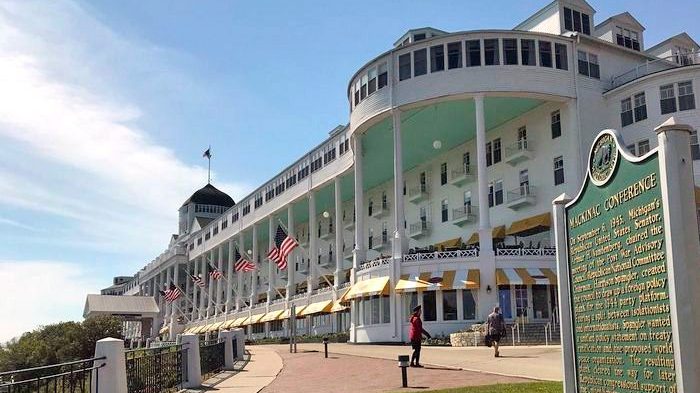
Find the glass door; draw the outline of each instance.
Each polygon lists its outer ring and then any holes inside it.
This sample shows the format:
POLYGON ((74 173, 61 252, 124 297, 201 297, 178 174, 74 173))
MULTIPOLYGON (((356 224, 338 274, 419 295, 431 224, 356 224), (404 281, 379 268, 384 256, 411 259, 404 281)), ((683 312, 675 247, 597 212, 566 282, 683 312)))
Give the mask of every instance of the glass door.
POLYGON ((550 309, 549 300, 549 286, 545 285, 533 285, 532 288, 533 312, 533 318, 535 319, 546 320, 550 317, 549 313, 550 309))
POLYGON ((511 297, 511 293, 510 286, 506 285, 502 285, 498 287, 499 295, 499 305, 504 319, 512 319, 511 297))
POLYGON ((526 285, 515 285, 515 293, 516 313, 516 317, 526 321, 528 317, 529 300, 528 297, 528 289, 526 285))

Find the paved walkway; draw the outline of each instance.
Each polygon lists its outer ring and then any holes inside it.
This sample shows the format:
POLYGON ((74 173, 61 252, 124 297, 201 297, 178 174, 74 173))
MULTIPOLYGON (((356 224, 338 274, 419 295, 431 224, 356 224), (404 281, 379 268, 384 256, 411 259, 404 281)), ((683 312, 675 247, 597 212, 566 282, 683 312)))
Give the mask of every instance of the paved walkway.
POLYGON ((243 369, 230 372, 223 372, 218 374, 204 382, 202 390, 188 390, 188 392, 199 392, 216 391, 224 393, 255 393, 259 392, 273 381, 281 371, 283 366, 282 359, 273 348, 262 346, 249 346, 245 348, 250 352, 250 359, 243 369))
MULTIPOLYGON (((493 358, 493 349, 485 347, 427 347, 423 346, 421 356, 421 363, 426 364, 479 372, 484 372, 513 377, 521 377, 540 380, 563 381, 562 371, 561 346, 528 346, 502 347, 500 351, 502 358, 493 358)), ((410 346, 374 345, 356 345, 331 343, 328 348, 331 353, 391 360, 396 362, 399 355, 406 355, 411 353, 410 346)), ((298 344, 298 351, 307 350, 323 351, 323 344, 298 344)), ((281 352, 288 351, 289 345, 275 345, 271 346, 281 352)))

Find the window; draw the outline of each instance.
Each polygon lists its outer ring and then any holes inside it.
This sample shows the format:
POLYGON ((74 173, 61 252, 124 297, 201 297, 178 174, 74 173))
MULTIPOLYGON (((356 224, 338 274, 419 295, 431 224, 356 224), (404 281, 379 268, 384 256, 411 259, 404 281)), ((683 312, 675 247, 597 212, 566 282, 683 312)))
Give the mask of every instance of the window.
POLYGON ((471 290, 463 289, 462 292, 463 320, 476 320, 476 308, 475 291, 471 290))
POLYGON ((564 25, 566 30, 573 31, 573 27, 572 14, 570 9, 568 8, 564 8, 564 25))
POLYGON ((582 13, 581 12, 582 26, 582 32, 587 35, 591 35, 590 26, 590 19, 589 15, 582 13))
POLYGON ((426 34, 424 33, 418 33, 420 34, 415 34, 413 37, 413 42, 415 42, 426 39, 426 34))
POLYGON ((582 51, 578 51, 578 56, 579 74, 592 77, 593 78, 600 79, 600 72, 597 55, 589 53, 582 51))
POLYGON ((414 62, 414 76, 419 76, 427 74, 427 49, 421 49, 413 52, 414 62))
POLYGON ((383 190, 381 199, 382 201, 382 208, 384 209, 388 209, 388 200, 386 191, 384 191, 383 190))
POLYGON ((238 221, 239 217, 239 212, 237 211, 232 214, 232 218, 231 222, 233 223, 238 221))
POLYGON ((503 203, 503 185, 502 180, 497 180, 489 184, 489 190, 488 199, 489 207, 497 206, 503 203))
POLYGON ((380 297, 378 296, 373 296, 370 298, 371 306, 371 323, 374 324, 379 324, 380 320, 380 297))
POLYGON ((368 216, 372 216, 373 212, 373 201, 374 200, 370 199, 368 201, 368 216))
POLYGON ((407 53, 399 56, 399 80, 402 81, 411 78, 411 53, 407 53))
POLYGON ((198 246, 202 244, 202 239, 200 236, 197 240, 197 244, 198 246))
POLYGON ((636 156, 636 146, 635 144, 631 144, 626 146, 627 149, 631 154, 636 156))
POLYGON ((457 295, 456 290, 448 290, 446 291, 442 291, 443 303, 443 320, 446 321, 453 320, 457 320, 457 295))
MULTIPOLYGON (((368 95, 370 95, 376 91, 377 87, 377 69, 375 68, 371 68, 368 74, 369 81, 368 84, 368 95)), ((342 143, 341 141, 341 145, 342 147, 342 143)))
POLYGON ((647 112, 646 105, 645 94, 646 93, 642 92, 634 95, 634 121, 637 122, 647 119, 647 112))
POLYGON ((633 123, 634 122, 633 117, 632 105, 631 98, 626 98, 621 101, 621 123, 623 127, 633 123))
POLYGON ((381 307, 382 311, 381 314, 382 316, 381 323, 390 323, 390 297, 388 296, 382 296, 380 297, 381 303, 381 307))
POLYGON ((696 129, 691 132, 690 144, 691 148, 691 155, 693 160, 700 160, 700 145, 698 141, 698 137, 696 129))
POLYGON ((676 104, 674 88, 673 83, 668 85, 664 85, 660 87, 660 98, 661 114, 666 114, 676 112, 676 104))
POLYGON ((242 211, 242 215, 245 216, 250 213, 250 209, 251 209, 249 202, 248 204, 244 206, 242 211))
POLYGON ((536 56, 535 41, 528 39, 522 39, 521 42, 521 49, 522 65, 536 66, 536 56))
POLYGON ((425 321, 436 321, 437 317, 436 302, 436 291, 424 291, 423 294, 423 313, 425 321))
POLYGON ((517 39, 503 39, 504 60, 504 64, 509 65, 518 65, 517 48, 517 39))
POLYGON ((524 169, 519 172, 519 182, 521 195, 525 195, 529 194, 529 174, 528 169, 524 169))
POLYGON ((219 230, 218 226, 213 228, 213 232, 212 236, 216 236, 218 234, 219 230))
POLYGON ((581 13, 578 11, 573 10, 575 11, 572 11, 573 15, 573 23, 574 31, 581 32, 582 32, 581 13))
POLYGON ((447 199, 443 199, 441 203, 441 218, 442 222, 447 222, 448 220, 448 201, 447 199))
POLYGON ((447 163, 442 163, 441 166, 441 185, 443 185, 447 184, 447 163))
POLYGON ((368 78, 366 74, 361 77, 361 82, 360 99, 361 101, 365 99, 367 95, 367 88, 368 78))
POLYGON ((590 16, 584 13, 564 7, 564 22, 565 30, 571 31, 580 32, 589 36, 591 32, 591 25, 590 16))
POLYGON ((378 70, 378 89, 380 89, 386 86, 387 86, 388 81, 388 77, 387 64, 383 63, 379 65, 378 70))
POLYGON ((485 65, 499 65, 500 63, 499 44, 498 39, 485 39, 484 43, 485 65))
MULTIPOLYGON (((466 208, 471 207, 472 203, 471 190, 467 191, 465 191, 463 195, 463 206, 466 208)), ((464 210, 467 211, 469 210, 464 210)))
POLYGON ((455 42, 447 44, 448 58, 448 69, 462 68, 462 42, 455 42))
POLYGON ((431 64, 431 72, 436 72, 443 71, 445 68, 444 45, 437 45, 439 46, 434 46, 430 48, 431 64))
POLYGON ((692 81, 687 81, 683 82, 678 82, 678 106, 680 111, 695 109, 695 105, 694 94, 692 85, 692 81))
POLYGON ((547 67, 551 68, 553 64, 552 61, 552 43, 544 41, 539 41, 539 48, 540 66, 547 67))
POLYGON ((555 44, 555 63, 557 69, 564 70, 568 70, 568 64, 567 49, 566 45, 562 44, 555 44))
POLYGON ((466 41, 466 46, 467 60, 466 67, 477 66, 481 66, 481 48, 479 40, 469 40, 471 41, 466 41))
POLYGON ((561 136, 561 125, 560 110, 559 112, 558 110, 551 113, 551 131, 552 139, 555 139, 561 136))
POLYGON ((492 165, 493 161, 492 156, 492 146, 491 142, 487 142, 486 145, 486 163, 487 167, 492 165))
POLYGON ((361 81, 358 79, 356 82, 354 90, 354 101, 355 105, 359 104, 360 100, 360 85, 361 81))
POLYGON ((590 73, 590 77, 598 79, 600 79, 600 70, 598 62, 598 58, 597 55, 589 53, 588 56, 589 65, 590 73))
POLYGON ((501 162, 501 140, 500 138, 496 138, 493 142, 493 163, 495 164, 501 162))
POLYGON ((559 185, 565 183, 564 174, 563 156, 559 156, 554 158, 553 164, 554 178, 554 185, 559 185))
POLYGON ((650 144, 648 139, 646 139, 639 142, 638 141, 637 148, 637 154, 638 156, 642 156, 650 151, 650 144))
POLYGON ((469 152, 465 152, 464 154, 463 152, 462 167, 465 174, 469 174, 470 172, 470 154, 469 152))
POLYGON ((211 233, 209 232, 208 231, 205 235, 205 241, 209 240, 211 237, 211 233))
POLYGON ((616 25, 616 42, 618 45, 626 47, 637 51, 641 51, 639 40, 639 34, 636 32, 616 25))
POLYGON ((382 244, 387 244, 388 242, 388 224, 385 220, 383 223, 382 221, 382 234, 381 232, 382 240, 382 244))
POLYGON ((368 235, 368 248, 373 248, 373 229, 371 228, 369 228, 368 235))
POLYGON ((405 314, 404 313, 406 320, 410 317, 413 312, 413 308, 415 308, 418 304, 418 293, 414 292, 405 292, 403 297, 405 314))

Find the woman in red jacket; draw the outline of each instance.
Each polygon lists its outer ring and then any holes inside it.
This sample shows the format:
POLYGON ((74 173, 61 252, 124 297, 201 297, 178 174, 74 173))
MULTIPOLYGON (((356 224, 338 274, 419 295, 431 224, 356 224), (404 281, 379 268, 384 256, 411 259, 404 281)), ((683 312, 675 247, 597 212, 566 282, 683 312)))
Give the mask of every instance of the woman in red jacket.
POLYGON ((420 357, 422 336, 424 335, 431 339, 431 335, 422 327, 421 312, 421 306, 419 305, 413 309, 413 313, 410 318, 409 339, 412 346, 413 352, 410 363, 410 367, 423 367, 420 363, 420 357))

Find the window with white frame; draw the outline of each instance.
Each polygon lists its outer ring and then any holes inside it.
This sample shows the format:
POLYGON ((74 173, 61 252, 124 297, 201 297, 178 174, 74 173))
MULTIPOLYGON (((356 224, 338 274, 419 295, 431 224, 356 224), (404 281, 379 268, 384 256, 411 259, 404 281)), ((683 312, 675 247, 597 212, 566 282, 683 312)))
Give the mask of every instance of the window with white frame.
POLYGON ((540 66, 544 67, 553 68, 552 53, 552 43, 545 41, 539 41, 539 50, 540 66))
POLYGON ((563 156, 559 156, 554 158, 553 162, 554 184, 555 186, 565 183, 564 174, 564 167, 563 156))
POLYGON ((462 41, 459 42, 447 43, 448 69, 454 69, 462 67, 462 41))
POLYGON ((520 39, 521 49, 521 59, 522 65, 527 66, 536 66, 536 55, 535 40, 529 39, 520 39))
POLYGON ((650 151, 650 143, 648 139, 644 139, 646 140, 642 140, 637 143, 637 154, 638 156, 642 156, 646 154, 650 151))
POLYGON ((457 312, 457 290, 442 290, 442 297, 443 313, 442 318, 444 321, 457 320, 458 313, 457 312))
POLYGON ((448 221, 449 217, 448 210, 448 201, 447 199, 443 199, 441 202, 441 219, 443 223, 448 221))
POLYGON ((561 136, 561 122, 560 111, 558 110, 556 111, 555 111, 550 114, 551 124, 551 131, 552 139, 555 139, 561 136))
POLYGON ((380 89, 388 85, 388 71, 387 64, 385 63, 381 63, 378 67, 378 89, 380 89))
POLYGON ((639 40, 639 36, 638 32, 622 27, 616 25, 616 42, 618 45, 626 47, 637 51, 641 51, 639 40))
POLYGON ((598 58, 595 54, 578 50, 578 70, 579 74, 587 76, 598 79, 600 79, 600 70, 598 62, 598 58))
POLYGON ((634 121, 637 122, 647 119, 647 113, 645 93, 641 92, 633 96, 634 100, 634 121))
POLYGON ((509 39, 503 38, 504 65, 518 65, 518 50, 517 39, 509 39))
POLYGON ((446 185, 447 183, 448 177, 447 173, 448 169, 446 161, 445 163, 442 163, 441 166, 440 181, 441 185, 446 185))
POLYGON ((481 64, 481 47, 480 40, 467 40, 466 43, 466 57, 467 61, 466 65, 467 67, 480 66, 481 64))
POLYGON ((565 30, 576 32, 580 32, 587 35, 591 35, 591 22, 590 17, 588 14, 570 8, 564 7, 564 24, 565 30))
POLYGON ((632 102, 631 98, 626 98, 621 101, 621 110, 620 115, 622 127, 624 127, 634 122, 633 117, 632 102))
POLYGON ((564 44, 560 44, 556 43, 555 46, 555 65, 557 69, 564 70, 568 70, 568 63, 567 46, 564 44))
POLYGON ((694 94, 693 90, 692 81, 678 82, 678 106, 680 111, 691 110, 695 109, 695 105, 694 94))
POLYGON ((377 68, 373 67, 368 72, 368 96, 375 92, 377 89, 377 68))
POLYGON ((500 60, 499 39, 484 39, 484 47, 485 61, 485 65, 500 65, 500 60))
POLYGON ((423 48, 413 52, 413 62, 414 76, 419 76, 427 74, 427 49, 423 48))
POLYGON ((691 133, 690 143, 691 149, 691 155, 693 160, 700 160, 700 145, 698 141, 698 137, 697 130, 693 130, 691 133))
POLYGON ((669 84, 660 86, 660 104, 661 114, 666 114, 676 112, 676 104, 675 93, 673 84, 669 84))
POLYGON ((444 71, 445 67, 445 58, 444 45, 438 45, 430 47, 430 61, 431 65, 430 69, 431 73, 435 72, 444 71))
POLYGON ((399 82, 411 78, 411 52, 405 54, 399 55, 399 82))
POLYGON ((502 157, 501 150, 501 138, 497 138, 493 140, 493 163, 495 164, 501 162, 502 157))

